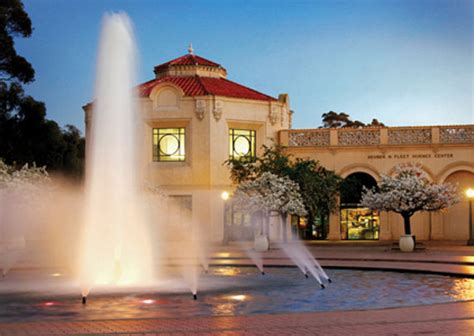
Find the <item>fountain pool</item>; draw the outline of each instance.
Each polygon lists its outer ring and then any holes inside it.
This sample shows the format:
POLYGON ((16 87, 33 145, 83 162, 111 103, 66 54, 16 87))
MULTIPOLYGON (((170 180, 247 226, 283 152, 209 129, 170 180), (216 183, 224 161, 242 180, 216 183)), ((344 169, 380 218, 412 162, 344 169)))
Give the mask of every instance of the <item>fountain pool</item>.
POLYGON ((78 300, 76 283, 67 277, 16 271, 2 281, 0 292, 0 322, 46 320, 80 320, 177 317, 243 315, 294 312, 326 311, 372 309, 409 306, 469 300, 474 300, 474 279, 468 279, 429 274, 330 269, 327 274, 335 281, 321 290, 316 279, 306 279, 298 268, 267 268, 265 276, 261 276, 259 271, 253 267, 211 267, 208 273, 200 275, 203 279, 198 301, 192 300, 187 286, 183 284, 178 271, 172 268, 154 287, 136 289, 130 288, 121 291, 102 290, 96 287, 93 297, 85 307, 78 300), (9 291, 9 283, 15 288, 19 281, 24 283, 21 291, 9 291), (29 287, 27 281, 31 281, 36 287, 29 287))

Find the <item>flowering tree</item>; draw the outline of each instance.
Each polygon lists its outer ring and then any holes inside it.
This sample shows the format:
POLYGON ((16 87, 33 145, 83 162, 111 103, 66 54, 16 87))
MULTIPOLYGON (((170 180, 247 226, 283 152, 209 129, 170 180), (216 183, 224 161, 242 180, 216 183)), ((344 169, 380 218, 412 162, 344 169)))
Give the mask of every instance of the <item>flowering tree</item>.
POLYGON ((437 211, 451 206, 458 202, 457 192, 455 187, 449 183, 443 184, 437 184, 430 182, 427 175, 419 166, 413 165, 397 165, 394 176, 383 176, 377 187, 370 190, 365 189, 364 193, 361 200, 361 205, 374 210, 389 211, 393 211, 398 213, 404 218, 404 224, 405 234, 410 235, 411 233, 410 219, 413 214, 419 211, 437 211))
POLYGON ((264 215, 267 224, 269 214, 273 212, 279 213, 283 222, 286 223, 287 214, 295 214, 301 216, 305 216, 306 212, 302 198, 299 192, 299 188, 298 184, 287 177, 280 177, 269 172, 266 172, 254 180, 241 182, 237 188, 234 195, 234 201, 236 205, 252 212, 261 211, 264 215))
MULTIPOLYGON (((230 167, 231 179, 235 182, 240 184, 244 181, 254 180, 267 171, 278 176, 287 176, 299 185, 299 192, 302 197, 307 213, 307 219, 309 224, 306 229, 308 234, 312 234, 312 224, 318 216, 322 223, 326 220, 330 213, 338 211, 338 202, 337 198, 341 181, 341 178, 332 171, 326 169, 320 165, 318 161, 307 159, 296 158, 294 161, 290 155, 284 152, 283 147, 278 146, 274 147, 270 147, 262 146, 263 151, 262 155, 254 160, 229 160, 225 163, 230 167)), ((325 225, 323 224, 320 234, 325 237, 325 225)))
POLYGON ((24 195, 32 194, 50 184, 50 179, 45 167, 37 167, 33 163, 32 167, 26 164, 20 169, 17 169, 4 163, 2 159, 0 159, 0 192, 16 193, 20 193, 24 195))
POLYGON ((0 158, 0 267, 4 276, 20 256, 21 252, 25 248, 24 231, 24 225, 23 221, 18 219, 24 219, 26 209, 31 209, 34 198, 38 197, 39 191, 50 185, 50 179, 44 167, 40 167, 24 165, 21 169, 16 169, 12 166, 7 165, 0 158))

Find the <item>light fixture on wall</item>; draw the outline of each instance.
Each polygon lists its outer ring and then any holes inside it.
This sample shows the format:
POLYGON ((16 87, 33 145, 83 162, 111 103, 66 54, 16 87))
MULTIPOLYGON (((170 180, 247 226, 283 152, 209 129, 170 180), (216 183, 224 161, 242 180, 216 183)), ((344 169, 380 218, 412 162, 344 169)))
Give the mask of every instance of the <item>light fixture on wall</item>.
POLYGON ((223 191, 221 195, 221 198, 225 201, 227 201, 229 198, 229 193, 227 191, 223 191))
POLYGON ((467 244, 467 245, 472 246, 474 246, 473 230, 472 223, 472 200, 474 197, 474 189, 472 188, 468 188, 465 193, 466 196, 468 200, 469 206, 469 238, 467 244))

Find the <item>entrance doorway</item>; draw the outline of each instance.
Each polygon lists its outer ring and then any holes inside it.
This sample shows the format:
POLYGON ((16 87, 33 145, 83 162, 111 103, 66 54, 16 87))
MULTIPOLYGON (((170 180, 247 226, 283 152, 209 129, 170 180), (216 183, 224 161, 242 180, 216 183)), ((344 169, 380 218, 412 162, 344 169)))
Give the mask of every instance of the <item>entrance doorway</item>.
POLYGON ((341 185, 340 225, 341 239, 346 240, 379 240, 380 220, 379 212, 368 209, 360 206, 360 201, 364 187, 370 189, 377 185, 376 180, 369 174, 361 172, 357 172, 349 175, 344 180, 341 185))
POLYGON ((292 240, 297 238, 305 240, 326 240, 329 230, 329 220, 327 216, 319 216, 312 221, 312 223, 309 222, 307 217, 291 216, 291 224, 292 240))

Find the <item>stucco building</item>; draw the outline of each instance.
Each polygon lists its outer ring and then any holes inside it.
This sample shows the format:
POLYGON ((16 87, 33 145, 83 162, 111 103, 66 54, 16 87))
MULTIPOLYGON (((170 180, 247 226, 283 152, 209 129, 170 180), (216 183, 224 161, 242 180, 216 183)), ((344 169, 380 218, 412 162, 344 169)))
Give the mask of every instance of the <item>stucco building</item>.
MULTIPOLYGON (((227 79, 227 70, 219 64, 196 55, 190 49, 188 54, 154 67, 155 78, 139 86, 139 104, 145 127, 143 168, 149 183, 162 188, 178 206, 179 211, 167 213, 170 226, 183 232, 183 236, 191 237, 199 232, 205 232, 207 239, 214 241, 252 239, 253 230, 249 214, 234 212, 230 203, 221 197, 223 192, 231 193, 234 187, 229 179, 229 169, 223 164, 227 159, 259 155, 263 145, 281 144, 293 156, 318 160, 322 165, 345 178, 357 178, 364 184, 376 183, 383 174, 389 174, 398 163, 419 162, 433 181, 459 183, 460 191, 469 186, 474 187, 474 125, 419 127, 395 127, 348 129, 291 129, 291 113, 287 94, 280 94, 277 99, 227 79)), ((359 208, 354 201, 341 199, 341 208, 323 223, 307 223, 302 219, 293 218, 288 228, 289 233, 308 239, 375 239, 386 240, 397 239, 403 228, 399 215, 373 212, 359 208)), ((463 198, 461 203, 444 213, 414 215, 413 230, 418 239, 455 239, 466 240, 468 236, 468 216, 467 201, 463 198)), ((278 221, 273 221, 271 230, 273 240, 282 236, 282 229, 278 221)), ((86 131, 92 114, 90 107, 86 107, 86 131)))

